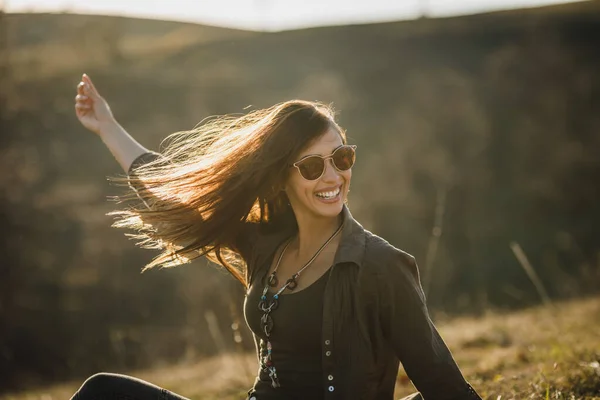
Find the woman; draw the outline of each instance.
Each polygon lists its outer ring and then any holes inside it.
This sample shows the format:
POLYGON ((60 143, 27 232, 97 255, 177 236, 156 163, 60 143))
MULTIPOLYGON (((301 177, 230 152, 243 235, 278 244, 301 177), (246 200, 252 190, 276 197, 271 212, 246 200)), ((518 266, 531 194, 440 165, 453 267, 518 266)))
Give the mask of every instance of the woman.
MULTIPOLYGON (((441 399, 481 399, 463 377, 429 317, 414 258, 364 229, 351 215, 346 204, 355 158, 355 146, 347 145, 345 132, 337 125, 331 109, 315 102, 290 101, 242 116, 215 118, 192 131, 174 134, 163 154, 151 152, 138 143, 115 121, 105 100, 101 97, 88 76, 84 75, 76 97, 76 113, 83 126, 98 134, 121 165, 142 204, 114 214, 121 218, 114 226, 135 229, 144 246, 164 251, 146 267, 179 265, 204 254, 226 268, 247 290, 243 312, 255 339, 260 370, 247 399, 392 399, 400 361, 420 393, 410 398, 441 399)), ((182 398, 175 394, 137 379, 113 374, 99 374, 89 378, 74 396, 78 400, 120 398, 182 398)))

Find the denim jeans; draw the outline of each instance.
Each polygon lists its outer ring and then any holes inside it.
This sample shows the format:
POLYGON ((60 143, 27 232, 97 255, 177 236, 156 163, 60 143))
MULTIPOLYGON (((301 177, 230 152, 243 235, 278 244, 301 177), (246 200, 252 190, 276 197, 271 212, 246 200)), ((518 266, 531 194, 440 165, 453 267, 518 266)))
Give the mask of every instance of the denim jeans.
POLYGON ((88 378, 70 400, 189 400, 184 397, 152 384, 136 378, 124 375, 107 373, 99 373, 88 378))

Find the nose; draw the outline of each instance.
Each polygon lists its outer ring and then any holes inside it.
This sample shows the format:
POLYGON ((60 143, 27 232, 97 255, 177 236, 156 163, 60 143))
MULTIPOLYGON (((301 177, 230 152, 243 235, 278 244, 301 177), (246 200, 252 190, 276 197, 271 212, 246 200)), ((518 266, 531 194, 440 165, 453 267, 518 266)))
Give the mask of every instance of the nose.
POLYGON ((340 174, 333 164, 333 160, 330 158, 325 161, 325 170, 321 179, 325 182, 335 182, 339 181, 340 174))

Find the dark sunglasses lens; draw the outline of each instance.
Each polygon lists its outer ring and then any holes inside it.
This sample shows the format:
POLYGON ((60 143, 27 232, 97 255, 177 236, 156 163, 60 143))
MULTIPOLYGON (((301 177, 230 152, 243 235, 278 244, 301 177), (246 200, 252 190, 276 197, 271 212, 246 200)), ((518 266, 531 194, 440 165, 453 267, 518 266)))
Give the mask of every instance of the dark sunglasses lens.
POLYGON ((316 157, 310 157, 303 160, 297 164, 299 170, 301 174, 305 179, 310 180, 314 180, 319 178, 323 172, 324 168, 324 161, 322 158, 314 156, 316 157))
POLYGON ((337 169, 341 171, 345 171, 351 168, 355 161, 355 149, 350 146, 343 146, 335 151, 332 157, 334 163, 337 169))

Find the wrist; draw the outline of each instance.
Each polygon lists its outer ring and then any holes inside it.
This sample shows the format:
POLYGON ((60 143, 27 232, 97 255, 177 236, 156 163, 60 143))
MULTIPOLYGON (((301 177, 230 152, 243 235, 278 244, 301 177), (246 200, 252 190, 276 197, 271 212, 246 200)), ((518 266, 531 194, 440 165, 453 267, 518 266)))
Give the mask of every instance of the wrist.
POLYGON ((103 122, 99 124, 97 134, 102 138, 109 137, 107 136, 112 136, 123 130, 123 129, 120 125, 115 119, 112 119, 105 122, 103 122))

